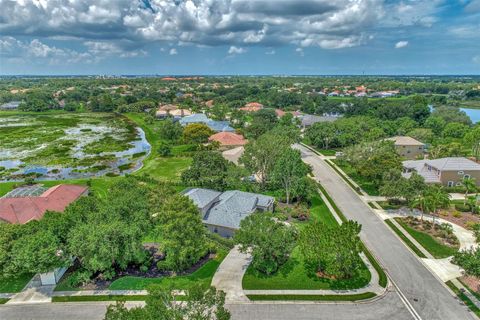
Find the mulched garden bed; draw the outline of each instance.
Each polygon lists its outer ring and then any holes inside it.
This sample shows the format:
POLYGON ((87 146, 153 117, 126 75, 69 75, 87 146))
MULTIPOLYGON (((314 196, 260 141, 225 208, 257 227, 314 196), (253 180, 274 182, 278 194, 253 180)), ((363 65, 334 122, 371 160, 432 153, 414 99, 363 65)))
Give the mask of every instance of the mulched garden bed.
MULTIPOLYGON (((151 253, 152 257, 152 262, 148 270, 144 272, 140 271, 140 266, 136 265, 129 265, 125 270, 117 269, 116 267, 116 274, 111 280, 104 280, 101 273, 96 274, 91 281, 83 285, 76 287, 79 290, 106 290, 117 279, 127 276, 131 276, 149 278, 155 278, 177 276, 187 275, 196 271, 209 261, 216 257, 216 253, 209 253, 188 269, 182 272, 165 271, 157 269, 157 263, 166 257, 159 250, 158 244, 154 243, 145 243, 144 245, 145 249, 151 253)), ((80 268, 78 261, 73 266, 68 269, 63 278, 66 279, 72 274, 80 268)))
POLYGON ((401 218, 407 225, 416 230, 430 235, 431 236, 440 243, 447 246, 454 248, 459 246, 459 241, 457 237, 452 233, 454 232, 449 233, 444 230, 440 225, 436 224, 433 227, 433 223, 427 220, 421 221, 421 219, 412 217, 401 218))
POLYGON ((461 212, 460 215, 456 214, 456 210, 450 209, 451 210, 446 210, 441 212, 440 217, 443 219, 468 229, 470 224, 476 223, 480 223, 480 215, 478 214, 474 214, 465 212, 461 212))
POLYGON ((470 276, 465 276, 467 275, 460 277, 461 282, 466 286, 470 288, 472 291, 477 293, 480 294, 480 279, 476 277, 470 276))

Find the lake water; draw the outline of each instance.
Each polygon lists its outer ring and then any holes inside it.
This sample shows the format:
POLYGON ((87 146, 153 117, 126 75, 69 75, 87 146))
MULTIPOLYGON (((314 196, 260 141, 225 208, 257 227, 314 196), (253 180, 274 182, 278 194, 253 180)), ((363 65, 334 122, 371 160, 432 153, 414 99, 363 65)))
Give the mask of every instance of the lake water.
MULTIPOLYGON (((480 122, 480 109, 458 108, 462 111, 464 111, 474 124, 480 122)), ((431 111, 433 109, 433 105, 429 105, 431 111)))

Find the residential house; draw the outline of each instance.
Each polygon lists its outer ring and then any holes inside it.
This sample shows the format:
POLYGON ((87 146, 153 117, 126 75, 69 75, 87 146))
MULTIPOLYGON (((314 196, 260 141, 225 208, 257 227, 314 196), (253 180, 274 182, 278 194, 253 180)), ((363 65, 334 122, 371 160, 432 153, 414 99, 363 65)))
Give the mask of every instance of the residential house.
POLYGON ((0 106, 0 110, 13 110, 18 108, 21 103, 21 101, 12 101, 5 103, 1 105, 0 106))
POLYGON ((480 164, 463 157, 447 157, 449 158, 414 160, 403 161, 403 176, 409 178, 413 172, 416 172, 424 178, 426 183, 438 183, 448 187, 459 186, 461 185, 464 178, 474 178, 477 185, 480 185, 480 164))
POLYGON ((246 106, 239 108, 239 109, 243 111, 250 112, 256 112, 262 109, 263 109, 264 106, 261 104, 257 102, 251 102, 246 104, 244 105, 246 106))
POLYGON ((243 155, 244 151, 245 150, 243 146, 240 146, 235 148, 226 150, 222 152, 222 154, 223 158, 235 164, 235 165, 239 165, 239 160, 242 155, 243 155))
POLYGON ((229 122, 227 121, 216 121, 208 118, 205 114, 201 113, 197 113, 199 114, 193 114, 189 116, 184 117, 178 122, 183 126, 185 126, 189 124, 198 123, 202 123, 206 125, 211 129, 216 132, 233 132, 236 130, 235 129, 231 127, 229 122))
POLYGON ((243 136, 243 135, 231 132, 218 132, 209 137, 209 142, 214 142, 214 141, 219 143, 221 148, 224 149, 229 149, 237 147, 242 146, 248 143, 248 142, 243 136))
POLYGON ((245 192, 236 190, 221 192, 208 189, 197 188, 185 189, 182 193, 191 199, 198 208, 202 216, 202 221, 210 231, 228 238, 233 236, 236 230, 240 229, 240 222, 251 214, 258 211, 262 212, 269 211, 273 211, 273 207, 275 199, 272 197, 259 194, 245 192))
POLYGON ((61 184, 50 188, 38 196, 11 196, 8 194, 0 199, 0 221, 15 224, 24 224, 34 220, 40 220, 44 215, 46 211, 50 211, 63 212, 66 207, 80 197, 88 193, 88 188, 84 186, 61 184))
POLYGON ((425 144, 415 139, 408 136, 395 136, 390 138, 384 139, 386 140, 393 141, 395 149, 400 156, 404 158, 412 160, 414 159, 423 158, 425 150, 425 144))

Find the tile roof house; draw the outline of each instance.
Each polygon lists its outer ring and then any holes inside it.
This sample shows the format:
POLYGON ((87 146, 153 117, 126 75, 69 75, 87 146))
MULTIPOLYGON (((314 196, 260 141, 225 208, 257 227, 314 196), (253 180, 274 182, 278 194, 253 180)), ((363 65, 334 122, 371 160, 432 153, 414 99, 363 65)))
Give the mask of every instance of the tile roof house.
POLYGON ((396 150, 399 155, 407 159, 415 159, 421 157, 423 157, 425 149, 425 144, 415 139, 408 136, 395 136, 390 138, 384 139, 386 140, 393 141, 396 150))
POLYGON ((243 154, 244 152, 244 147, 242 146, 223 151, 222 154, 223 158, 237 165, 239 164, 239 160, 243 154))
POLYGON ((46 211, 54 211, 61 212, 71 203, 83 195, 87 195, 88 188, 84 186, 61 184, 48 189, 39 196, 15 197, 6 197, 0 198, 0 220, 9 223, 13 223, 24 224, 32 220, 39 220, 42 218, 46 211))
POLYGON ((234 147, 242 146, 248 143, 248 142, 241 134, 237 134, 232 132, 219 132, 209 137, 210 142, 214 141, 219 142, 220 146, 229 148, 234 147))
POLYGON ((189 124, 197 123, 201 123, 205 124, 211 129, 216 132, 233 132, 236 130, 235 129, 231 127, 229 122, 227 121, 216 121, 208 118, 205 114, 201 113, 197 113, 199 114, 193 114, 189 116, 184 117, 178 122, 183 126, 185 126, 189 124))
POLYGON ((257 211, 272 211, 275 198, 268 196, 235 190, 220 192, 208 189, 196 188, 187 189, 182 192, 185 196, 189 197, 199 209, 202 215, 202 220, 209 230, 224 237, 232 237, 235 231, 240 228, 240 222, 249 215, 257 211))
POLYGON ((239 109, 243 111, 250 112, 256 112, 262 109, 263 109, 264 106, 261 104, 257 102, 251 102, 246 104, 244 105, 246 106, 239 108, 239 109))
POLYGON ((464 178, 474 178, 477 184, 480 185, 480 164, 466 158, 460 157, 448 157, 448 158, 416 160, 411 160, 403 161, 403 176, 409 178, 414 171, 416 172, 424 178, 426 183, 438 183, 450 187, 461 185, 464 178))

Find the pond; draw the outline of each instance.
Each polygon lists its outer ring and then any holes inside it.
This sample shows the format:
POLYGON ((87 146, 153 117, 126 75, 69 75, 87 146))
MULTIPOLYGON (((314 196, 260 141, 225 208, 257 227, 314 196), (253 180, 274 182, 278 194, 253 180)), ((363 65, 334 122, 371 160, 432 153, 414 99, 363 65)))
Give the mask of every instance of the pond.
MULTIPOLYGON (((476 123, 480 122, 480 109, 463 108, 459 108, 460 110, 465 112, 470 119, 471 119, 472 123, 476 124, 476 123)), ((429 105, 431 111, 433 110, 433 106, 431 105, 429 105)))
POLYGON ((57 180, 94 177, 106 175, 111 176, 121 175, 133 172, 142 167, 144 158, 149 154, 151 147, 145 137, 145 133, 127 118, 111 114, 94 114, 90 113, 74 114, 39 114, 1 113, 0 118, 0 181, 21 181, 30 176, 40 180, 57 180))

